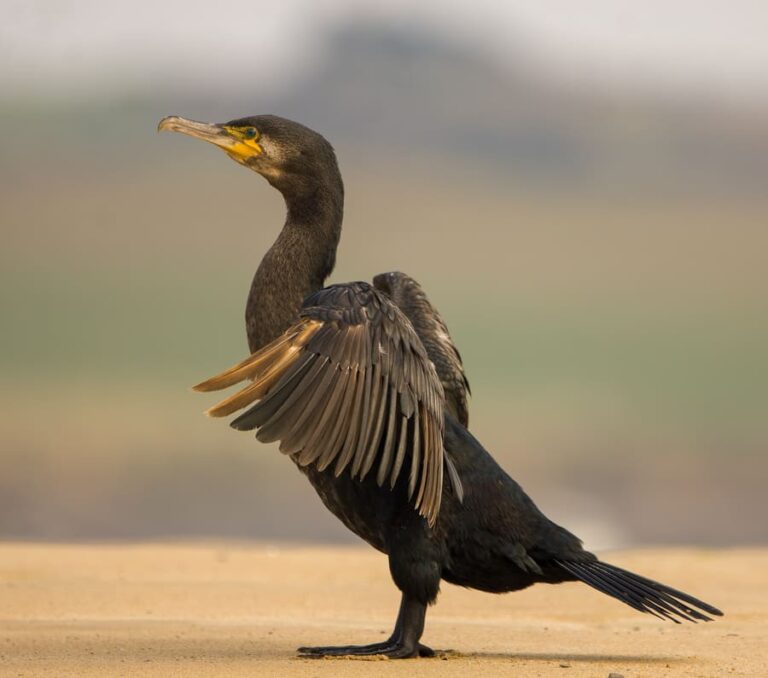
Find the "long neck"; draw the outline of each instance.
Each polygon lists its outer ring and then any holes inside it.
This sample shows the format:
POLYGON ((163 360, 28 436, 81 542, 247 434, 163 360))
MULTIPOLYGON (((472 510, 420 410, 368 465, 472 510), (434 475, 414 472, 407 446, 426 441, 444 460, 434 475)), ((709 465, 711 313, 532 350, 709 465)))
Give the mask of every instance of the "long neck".
POLYGON ((249 346, 252 353, 277 337, 298 319, 298 313, 303 301, 309 294, 322 288, 326 279, 334 268, 343 215, 343 186, 337 173, 330 181, 298 197, 284 193, 287 209, 286 223, 277 239, 262 260, 254 276, 247 302, 245 318, 249 346))

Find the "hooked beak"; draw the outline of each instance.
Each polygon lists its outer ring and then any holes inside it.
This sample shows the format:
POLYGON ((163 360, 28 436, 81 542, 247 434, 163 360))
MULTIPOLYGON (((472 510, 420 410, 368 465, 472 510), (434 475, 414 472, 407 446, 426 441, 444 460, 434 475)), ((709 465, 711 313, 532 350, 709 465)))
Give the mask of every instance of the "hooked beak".
POLYGON ((179 132, 215 145, 221 148, 239 163, 244 164, 253 156, 260 154, 261 148, 255 143, 248 143, 238 136, 236 130, 223 125, 195 121, 176 116, 167 116, 158 123, 158 132, 165 131, 179 132))
POLYGON ((158 125, 158 131, 168 131, 179 132, 214 144, 223 148, 233 145, 235 141, 224 128, 223 126, 195 121, 176 116, 167 116, 160 121, 158 125))

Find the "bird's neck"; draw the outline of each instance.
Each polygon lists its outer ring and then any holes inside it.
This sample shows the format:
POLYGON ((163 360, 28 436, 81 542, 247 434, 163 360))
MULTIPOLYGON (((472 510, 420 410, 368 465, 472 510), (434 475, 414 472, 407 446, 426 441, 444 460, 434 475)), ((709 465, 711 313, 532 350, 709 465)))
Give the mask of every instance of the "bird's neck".
POLYGON ((334 267, 343 214, 343 188, 340 178, 314 190, 306 192, 298 197, 284 193, 287 210, 286 222, 279 236, 262 260, 254 276, 246 306, 246 326, 250 350, 254 352, 276 338, 298 319, 298 314, 303 301, 311 293, 321 289, 334 267))

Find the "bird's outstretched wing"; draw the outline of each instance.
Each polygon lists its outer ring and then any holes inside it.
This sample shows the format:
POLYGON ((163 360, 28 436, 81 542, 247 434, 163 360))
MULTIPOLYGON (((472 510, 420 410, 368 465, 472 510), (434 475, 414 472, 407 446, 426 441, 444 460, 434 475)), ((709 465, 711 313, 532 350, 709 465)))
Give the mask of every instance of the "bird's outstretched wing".
POLYGON ((375 471, 377 484, 394 486, 398 479, 407 473, 408 491, 416 509, 433 525, 441 502, 444 457, 443 440, 444 389, 411 323, 388 298, 364 282, 329 286, 306 299, 300 312, 300 320, 282 335, 238 365, 196 386, 195 390, 212 392, 249 379, 253 382, 209 410, 211 416, 225 416, 243 408, 252 406, 230 424, 238 430, 258 429, 257 438, 265 443, 279 440, 281 451, 292 456, 300 465, 314 464, 321 471, 332 465, 336 476, 348 469, 352 476, 361 479, 375 471))
POLYGON ((377 275, 373 281, 375 287, 386 294, 409 319, 422 342, 430 359, 434 364, 445 391, 446 406, 463 426, 468 427, 468 396, 471 392, 460 354, 450 335, 447 327, 438 311, 429 301, 422 287, 412 278, 402 272, 390 272, 377 275))

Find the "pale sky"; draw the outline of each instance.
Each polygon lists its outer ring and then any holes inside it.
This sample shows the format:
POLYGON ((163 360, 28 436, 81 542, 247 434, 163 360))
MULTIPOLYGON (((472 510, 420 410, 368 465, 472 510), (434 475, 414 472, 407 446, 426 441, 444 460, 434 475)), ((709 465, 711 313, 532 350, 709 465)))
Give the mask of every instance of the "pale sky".
POLYGON ((55 96, 116 91, 135 84, 178 85, 236 81, 243 71, 265 87, 275 87, 317 59, 329 28, 354 19, 372 19, 387 24, 415 25, 454 38, 509 65, 522 47, 545 66, 576 80, 592 80, 617 85, 691 90, 724 98, 768 100, 768 0, 474 0, 462 3, 403 0, 372 1, 332 0, 208 0, 0 0, 0 84, 6 92, 55 96))

